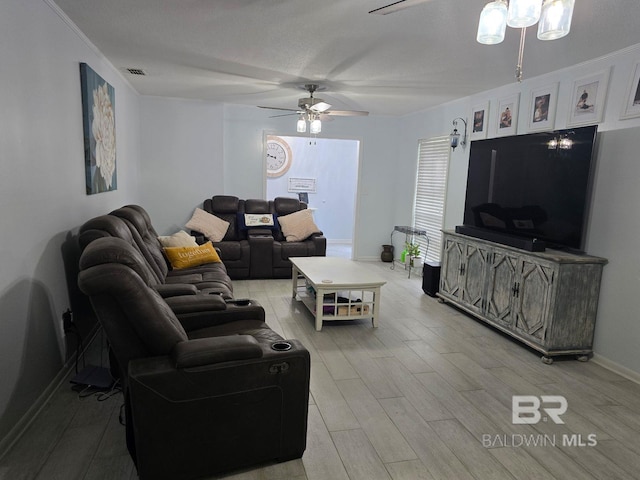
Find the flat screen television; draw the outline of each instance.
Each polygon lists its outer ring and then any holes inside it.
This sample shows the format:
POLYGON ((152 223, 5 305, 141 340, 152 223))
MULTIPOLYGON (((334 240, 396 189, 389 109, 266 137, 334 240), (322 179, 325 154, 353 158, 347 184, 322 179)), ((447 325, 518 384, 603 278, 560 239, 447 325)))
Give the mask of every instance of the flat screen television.
POLYGON ((544 247, 581 252, 584 247, 585 227, 589 208, 597 126, 589 126, 564 130, 481 140, 471 142, 464 216, 464 229, 458 230, 472 235, 476 232, 483 238, 509 244, 509 239, 526 239, 543 247, 527 249, 544 251, 544 247))

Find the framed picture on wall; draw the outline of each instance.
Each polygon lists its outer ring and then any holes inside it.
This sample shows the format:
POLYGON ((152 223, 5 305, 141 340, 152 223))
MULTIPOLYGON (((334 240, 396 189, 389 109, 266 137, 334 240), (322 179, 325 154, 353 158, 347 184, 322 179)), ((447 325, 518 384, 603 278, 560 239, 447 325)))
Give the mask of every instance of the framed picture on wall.
POLYGON ((80 70, 84 142, 86 191, 87 195, 116 190, 117 186, 116 155, 115 104, 115 95, 114 88, 85 63, 80 63, 80 70))
POLYGON ((599 123, 602 121, 605 104, 609 74, 609 68, 595 74, 581 78, 575 81, 572 91, 571 103, 569 107, 569 116, 567 126, 575 126, 599 123))
POLYGON ((624 103, 620 119, 628 119, 640 116, 640 61, 638 61, 634 67, 628 88, 626 99, 624 103))
POLYGON ((502 136, 515 135, 517 131, 517 126, 520 93, 499 99, 497 100, 497 112, 495 113, 496 125, 496 136, 502 136))
POLYGON ((529 123, 528 128, 530 132, 553 130, 555 122, 555 116, 558 92, 558 83, 556 83, 535 89, 531 92, 531 96, 529 110, 529 123))
POLYGON ((475 106, 472 109, 471 117, 472 121, 470 137, 470 140, 478 140, 487 138, 489 115, 489 101, 475 106))

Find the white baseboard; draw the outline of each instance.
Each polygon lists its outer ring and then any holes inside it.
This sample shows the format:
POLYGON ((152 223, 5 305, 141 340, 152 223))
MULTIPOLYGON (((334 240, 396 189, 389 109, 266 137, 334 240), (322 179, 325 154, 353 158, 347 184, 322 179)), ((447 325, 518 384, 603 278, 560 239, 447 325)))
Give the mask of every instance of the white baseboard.
MULTIPOLYGON (((4 457, 25 432, 68 376, 75 364, 75 356, 72 356, 63 366, 45 389, 36 400, 4 438, 0 439, 0 460, 4 457)), ((97 324, 89 335, 89 339, 84 349, 79 355, 83 355, 92 343, 99 330, 99 324, 97 324)))
POLYGON ((348 245, 352 245, 353 241, 350 239, 327 239, 327 244, 335 244, 348 245))
POLYGON ((596 353, 595 352, 591 360, 592 361, 597 364, 612 371, 625 378, 636 383, 640 384, 640 373, 632 370, 596 353))

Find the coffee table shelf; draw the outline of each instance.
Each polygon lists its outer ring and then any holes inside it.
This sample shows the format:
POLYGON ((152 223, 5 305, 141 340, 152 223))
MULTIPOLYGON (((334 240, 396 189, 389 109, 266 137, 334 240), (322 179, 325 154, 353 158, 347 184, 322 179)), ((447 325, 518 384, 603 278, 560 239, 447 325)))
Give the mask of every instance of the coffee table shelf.
POLYGON ((315 317, 316 330, 320 331, 324 321, 348 320, 363 318, 371 318, 373 327, 377 327, 377 316, 380 299, 380 288, 386 281, 353 261, 341 258, 329 257, 296 257, 290 259, 293 265, 292 278, 292 290, 293 298, 299 298, 315 317), (322 303, 316 300, 322 298, 322 303))

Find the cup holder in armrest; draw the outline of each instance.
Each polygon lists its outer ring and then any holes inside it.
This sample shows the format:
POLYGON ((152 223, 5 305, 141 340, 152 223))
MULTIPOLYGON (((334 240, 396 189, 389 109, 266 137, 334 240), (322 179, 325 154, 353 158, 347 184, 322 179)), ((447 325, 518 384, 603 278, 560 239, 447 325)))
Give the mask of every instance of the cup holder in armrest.
POLYGON ((283 341, 280 341, 272 343, 271 348, 276 351, 287 351, 291 349, 292 345, 288 342, 283 341))

